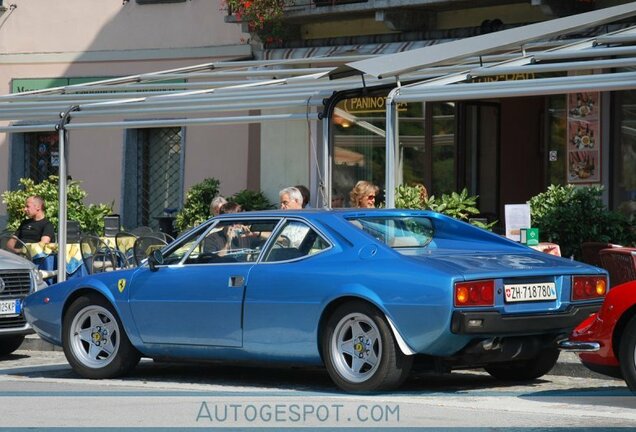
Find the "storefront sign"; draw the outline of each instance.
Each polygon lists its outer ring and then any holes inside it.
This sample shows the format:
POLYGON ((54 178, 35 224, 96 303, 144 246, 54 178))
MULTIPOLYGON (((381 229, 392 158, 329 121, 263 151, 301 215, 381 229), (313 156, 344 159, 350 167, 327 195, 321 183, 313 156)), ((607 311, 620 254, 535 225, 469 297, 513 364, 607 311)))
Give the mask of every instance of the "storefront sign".
POLYGON ((473 80, 476 82, 488 82, 507 81, 526 80, 531 79, 535 79, 535 73, 515 73, 513 74, 503 74, 491 76, 477 77, 473 80))
POLYGON ((601 154, 600 129, 600 92, 582 92, 568 94, 567 113, 567 183, 601 183, 601 164, 600 158, 601 154))
POLYGON ((12 93, 21 93, 31 91, 41 90, 55 87, 59 87, 84 83, 108 79, 111 77, 85 77, 83 78, 37 78, 15 79, 12 80, 12 93))
MULTIPOLYGON (((343 105, 344 110, 350 113, 384 113, 386 110, 386 97, 380 96, 375 97, 356 97, 345 99, 343 105)), ((407 103, 398 103, 397 105, 398 111, 406 111, 407 107, 407 103)))

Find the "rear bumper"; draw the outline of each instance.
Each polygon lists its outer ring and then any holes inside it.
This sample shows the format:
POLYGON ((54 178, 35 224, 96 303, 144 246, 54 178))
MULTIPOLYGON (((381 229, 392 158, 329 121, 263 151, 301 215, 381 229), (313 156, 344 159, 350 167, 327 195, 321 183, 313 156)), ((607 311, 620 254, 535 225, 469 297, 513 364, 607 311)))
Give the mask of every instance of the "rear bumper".
POLYGON ((582 352, 594 352, 599 351, 601 346, 599 342, 587 342, 567 340, 563 340, 558 343, 558 348, 563 351, 582 352))
POLYGON ((548 332, 552 333, 561 332, 569 333, 572 329, 591 314, 597 312, 601 305, 601 304, 574 306, 570 307, 566 312, 554 314, 526 315, 505 316, 495 311, 455 311, 452 316, 451 331, 456 334, 502 336, 543 333, 548 332))

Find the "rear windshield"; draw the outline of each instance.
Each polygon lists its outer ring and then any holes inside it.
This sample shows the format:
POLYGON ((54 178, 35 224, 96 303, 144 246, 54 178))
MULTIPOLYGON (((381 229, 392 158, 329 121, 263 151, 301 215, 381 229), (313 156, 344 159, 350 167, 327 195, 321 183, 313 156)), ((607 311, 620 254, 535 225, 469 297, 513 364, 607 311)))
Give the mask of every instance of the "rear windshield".
POLYGON ((433 225, 430 219, 425 217, 403 217, 396 216, 392 217, 368 217, 350 218, 349 222, 384 243, 393 248, 412 248, 425 247, 429 245, 433 239, 434 235, 434 230, 433 225))

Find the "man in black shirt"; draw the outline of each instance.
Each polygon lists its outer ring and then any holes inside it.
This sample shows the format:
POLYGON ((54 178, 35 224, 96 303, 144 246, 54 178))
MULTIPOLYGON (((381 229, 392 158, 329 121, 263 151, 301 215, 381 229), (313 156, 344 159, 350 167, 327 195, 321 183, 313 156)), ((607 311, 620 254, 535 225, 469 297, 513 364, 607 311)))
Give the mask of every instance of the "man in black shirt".
MULTIPOLYGON (((25 243, 37 243, 46 244, 52 242, 55 236, 55 232, 54 227, 51 222, 46 219, 44 211, 45 209, 44 200, 39 196, 30 196, 26 201, 24 211, 29 219, 22 222, 15 234, 16 237, 25 243)), ((16 251, 15 246, 15 240, 12 239, 7 242, 7 248, 16 251)))

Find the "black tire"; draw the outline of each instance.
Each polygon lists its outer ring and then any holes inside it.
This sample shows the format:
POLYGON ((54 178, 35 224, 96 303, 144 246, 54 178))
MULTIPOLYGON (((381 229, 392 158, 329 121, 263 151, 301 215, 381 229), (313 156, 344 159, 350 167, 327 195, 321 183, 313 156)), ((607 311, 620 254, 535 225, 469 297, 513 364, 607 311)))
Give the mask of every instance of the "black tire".
POLYGON ((140 354, 131 344, 126 334, 114 308, 107 300, 98 295, 92 294, 77 298, 69 307, 63 319, 63 350, 68 361, 74 370, 81 376, 92 379, 110 378, 123 375, 135 367, 140 359, 140 354))
POLYGON ((620 340, 619 347, 619 362, 622 375, 627 385, 632 392, 636 394, 636 316, 633 316, 625 327, 620 340))
POLYGON ((10 336, 0 336, 0 356, 7 356, 17 350, 21 345, 25 339, 25 335, 14 335, 10 336))
POLYGON ((557 361, 560 353, 559 349, 553 348, 543 350, 537 357, 532 359, 492 364, 484 368, 490 375, 500 380, 509 381, 529 381, 537 379, 548 373, 553 368, 557 361))
POLYGON ((357 393, 365 393, 392 389, 398 387, 408 376, 412 363, 412 356, 407 356, 402 353, 396 343, 391 330, 382 313, 370 304, 360 301, 352 301, 339 306, 327 320, 322 333, 321 345, 324 362, 330 376, 337 386, 346 392, 357 393))

